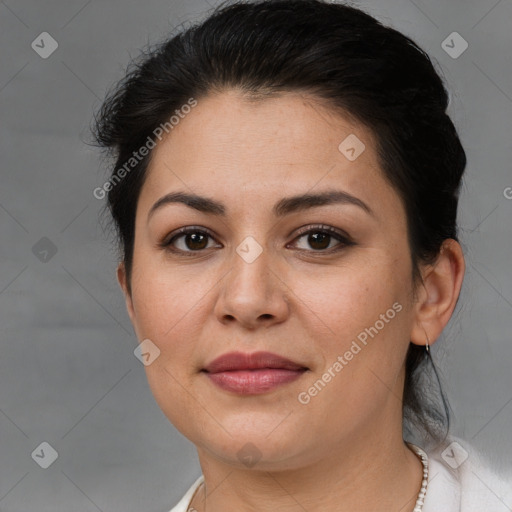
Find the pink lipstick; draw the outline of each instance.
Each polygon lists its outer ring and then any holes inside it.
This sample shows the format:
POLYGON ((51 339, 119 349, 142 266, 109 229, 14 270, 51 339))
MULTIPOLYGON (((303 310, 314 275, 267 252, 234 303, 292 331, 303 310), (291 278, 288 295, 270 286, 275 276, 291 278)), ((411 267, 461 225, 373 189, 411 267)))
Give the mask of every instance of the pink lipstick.
POLYGON ((239 394, 250 395, 262 394, 299 378, 308 368, 276 354, 268 352, 257 352, 249 354, 238 352, 230 352, 215 359, 202 370, 214 384, 227 391, 239 394))

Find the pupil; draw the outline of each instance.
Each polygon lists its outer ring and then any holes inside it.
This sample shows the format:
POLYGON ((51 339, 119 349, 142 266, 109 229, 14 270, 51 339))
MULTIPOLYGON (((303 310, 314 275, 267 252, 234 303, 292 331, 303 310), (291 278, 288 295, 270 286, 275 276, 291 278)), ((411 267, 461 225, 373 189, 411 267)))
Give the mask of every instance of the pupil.
POLYGON ((308 242, 312 248, 317 249, 324 249, 328 247, 329 245, 329 241, 330 235, 323 233, 313 233, 315 234, 310 234, 308 238, 308 242))
POLYGON ((206 240, 206 236, 204 234, 196 233, 191 233, 193 234, 188 234, 186 237, 186 244, 189 249, 201 249, 205 248, 204 241, 206 240), (202 245, 200 239, 203 238, 202 242, 204 243, 202 245))

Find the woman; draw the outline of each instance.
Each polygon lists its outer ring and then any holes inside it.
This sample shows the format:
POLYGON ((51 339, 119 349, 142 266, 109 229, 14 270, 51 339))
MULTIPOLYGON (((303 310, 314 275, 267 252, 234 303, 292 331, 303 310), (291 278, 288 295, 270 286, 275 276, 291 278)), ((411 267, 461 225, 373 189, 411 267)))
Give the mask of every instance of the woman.
POLYGON ((466 156, 447 112, 448 95, 429 58, 410 39, 354 8, 315 0, 271 2, 236 3, 216 10, 206 21, 173 37, 136 64, 106 101, 97 120, 96 140, 116 156, 111 178, 104 188, 123 250, 118 275, 152 392, 165 415, 197 448, 202 474, 172 511, 288 510, 327 511, 500 511, 512 506, 511 481, 493 474, 463 442, 450 437, 448 410, 442 391, 436 400, 432 377, 437 377, 428 348, 441 334, 457 304, 464 272, 464 258, 457 237, 457 202, 466 156))

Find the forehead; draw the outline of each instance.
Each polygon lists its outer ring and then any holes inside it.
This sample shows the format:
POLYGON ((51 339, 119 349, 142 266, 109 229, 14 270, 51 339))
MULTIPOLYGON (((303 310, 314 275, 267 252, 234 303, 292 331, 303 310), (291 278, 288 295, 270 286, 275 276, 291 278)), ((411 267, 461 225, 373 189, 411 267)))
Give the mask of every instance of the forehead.
POLYGON ((199 194, 229 196, 231 191, 238 197, 250 199, 304 192, 311 189, 336 186, 356 195, 369 196, 373 190, 380 195, 393 194, 378 165, 374 136, 368 128, 348 117, 329 109, 310 97, 296 93, 286 93, 276 97, 249 101, 236 91, 228 91, 200 99, 195 107, 179 121, 153 151, 147 178, 140 197, 141 209, 149 209, 149 202, 178 187, 199 194))

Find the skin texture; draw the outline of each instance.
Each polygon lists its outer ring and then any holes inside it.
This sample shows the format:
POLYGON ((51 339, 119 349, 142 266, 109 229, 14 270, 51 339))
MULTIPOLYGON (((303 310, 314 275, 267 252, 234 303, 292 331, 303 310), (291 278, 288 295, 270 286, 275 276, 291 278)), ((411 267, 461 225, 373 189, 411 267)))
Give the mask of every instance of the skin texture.
POLYGON ((422 478, 422 464, 402 440, 402 403, 405 355, 410 341, 417 344, 434 343, 452 315, 465 271, 460 244, 447 239, 435 265, 422 265, 423 284, 413 284, 411 256, 406 234, 406 215, 401 199, 380 170, 372 132, 348 117, 331 113, 312 98, 295 92, 249 102, 238 90, 228 90, 200 99, 197 105, 155 149, 137 207, 131 295, 128 291, 123 263, 118 266, 118 278, 125 295, 128 312, 139 340, 150 339, 160 350, 160 356, 145 369, 153 395, 166 416, 197 448, 206 484, 196 493, 192 506, 199 511, 320 511, 412 511, 422 478), (297 380, 259 396, 240 396, 217 388, 200 370, 219 355, 232 351, 253 352, 262 350, 275 352, 310 369, 297 380), (329 204, 275 217, 271 208, 282 198, 298 194, 323 192, 332 189, 345 191, 368 204, 372 214, 353 204, 329 204), (350 347, 360 333, 376 323, 396 302, 403 308, 355 355, 307 404, 299 403, 298 394, 308 390, 350 347), (177 203, 167 204, 148 218, 150 207, 165 194, 177 191, 197 194, 222 202, 227 210, 223 218, 177 203), (345 246, 333 236, 320 250, 297 230, 321 224, 346 232, 354 244, 345 246), (213 235, 195 246, 183 236, 173 242, 180 255, 158 245, 179 228, 193 225, 213 235), (365 151, 352 162, 337 147, 351 133, 365 143, 365 151), (264 251, 250 264, 235 251, 248 235, 254 238, 264 251), (258 460, 251 468, 239 460, 238 454, 248 442, 255 446, 258 460))

